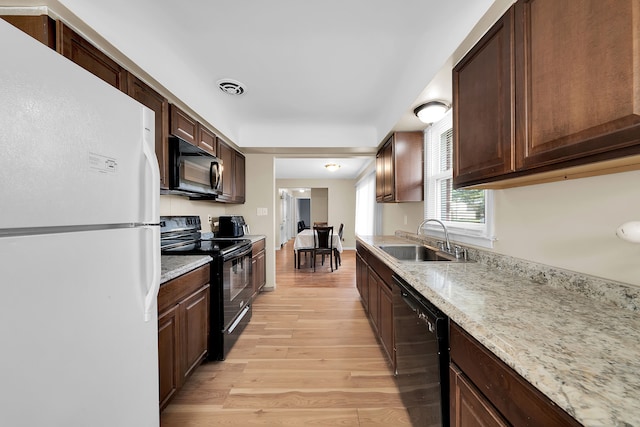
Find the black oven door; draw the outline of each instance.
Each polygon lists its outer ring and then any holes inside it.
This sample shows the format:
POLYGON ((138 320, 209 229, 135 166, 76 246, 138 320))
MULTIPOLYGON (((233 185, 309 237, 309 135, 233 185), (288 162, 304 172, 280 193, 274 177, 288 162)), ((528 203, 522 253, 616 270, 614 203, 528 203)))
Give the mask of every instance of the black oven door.
POLYGON ((253 292, 252 285, 251 256, 252 258, 251 245, 248 250, 224 260, 223 265, 223 292, 224 314, 225 322, 224 329, 227 329, 238 314, 250 301, 253 292))
POLYGON ((252 246, 247 244, 247 248, 241 252, 230 255, 225 255, 223 259, 222 282, 223 287, 222 292, 222 307, 223 311, 222 334, 222 358, 223 360, 228 352, 235 343, 241 333, 250 321, 251 315, 251 307, 250 303, 253 293, 252 266, 252 246))

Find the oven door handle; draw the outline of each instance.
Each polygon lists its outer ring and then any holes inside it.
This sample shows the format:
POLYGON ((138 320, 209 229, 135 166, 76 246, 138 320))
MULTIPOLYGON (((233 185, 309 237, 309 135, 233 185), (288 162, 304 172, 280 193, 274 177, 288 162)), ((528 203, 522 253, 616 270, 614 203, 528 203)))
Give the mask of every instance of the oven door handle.
POLYGON ((231 334, 242 320, 250 309, 250 305, 246 305, 236 319, 230 326, 227 331, 227 334, 231 334))
POLYGON ((232 252, 224 255, 223 260, 226 261, 234 259, 243 257, 248 255, 251 254, 252 250, 252 245, 248 245, 248 248, 237 253, 236 252, 232 252))

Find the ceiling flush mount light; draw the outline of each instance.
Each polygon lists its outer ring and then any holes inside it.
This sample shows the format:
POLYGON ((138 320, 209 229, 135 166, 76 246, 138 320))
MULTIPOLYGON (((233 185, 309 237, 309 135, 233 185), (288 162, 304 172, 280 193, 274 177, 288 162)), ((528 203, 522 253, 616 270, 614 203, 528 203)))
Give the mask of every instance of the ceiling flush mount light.
POLYGON ((619 226, 616 231, 616 235, 620 238, 626 241, 633 243, 640 243, 640 221, 629 221, 619 226))
POLYGON ((325 164, 325 166, 324 166, 328 171, 333 172, 337 170, 341 167, 339 164, 333 163, 328 163, 330 164, 325 164))
POLYGON ((449 104, 442 101, 431 101, 420 105, 414 109, 414 114, 423 122, 429 124, 434 123, 440 120, 448 110, 450 108, 449 104))
POLYGON ((230 95, 242 95, 245 91, 244 85, 238 81, 231 79, 221 79, 216 82, 219 88, 224 92, 230 95))

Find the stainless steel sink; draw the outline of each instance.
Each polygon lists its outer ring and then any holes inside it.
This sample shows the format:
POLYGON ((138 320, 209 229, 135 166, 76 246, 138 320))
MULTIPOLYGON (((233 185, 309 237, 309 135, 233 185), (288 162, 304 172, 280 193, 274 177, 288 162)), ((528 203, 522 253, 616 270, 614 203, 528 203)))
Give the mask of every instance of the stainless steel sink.
POLYGON ((422 245, 401 244, 399 245, 380 245, 379 248, 388 254, 402 261, 454 261, 456 260, 455 256, 449 255, 434 248, 422 245))

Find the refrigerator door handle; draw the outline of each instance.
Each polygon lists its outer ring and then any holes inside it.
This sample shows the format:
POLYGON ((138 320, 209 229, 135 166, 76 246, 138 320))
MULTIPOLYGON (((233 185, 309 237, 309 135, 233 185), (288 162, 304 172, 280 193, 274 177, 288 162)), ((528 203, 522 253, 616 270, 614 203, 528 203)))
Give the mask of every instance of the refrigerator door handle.
POLYGON ((142 149, 148 169, 151 174, 150 181, 146 184, 145 199, 150 201, 149 205, 145 203, 145 208, 149 209, 144 214, 150 216, 144 220, 146 223, 153 224, 159 223, 159 206, 160 184, 160 175, 158 162, 155 154, 154 129, 155 117, 153 111, 145 107, 143 109, 143 121, 144 125, 143 134, 142 149))
MULTIPOLYGON (((158 162, 155 153, 155 113, 151 110, 145 107, 143 109, 143 134, 142 149, 151 178, 145 184, 144 200, 145 200, 145 214, 150 216, 146 218, 147 224, 159 224, 160 175, 158 162)), ((144 296, 144 318, 145 322, 151 321, 154 311, 157 310, 157 295, 160 284, 161 265, 160 248, 160 231, 158 225, 151 225, 145 228, 152 233, 151 246, 152 259, 151 264, 152 272, 150 282, 146 287, 146 293, 144 296)))
POLYGON ((156 300, 160 285, 161 260, 160 251, 160 236, 159 227, 155 226, 146 226, 145 230, 152 232, 152 261, 151 265, 152 271, 150 282, 146 288, 147 290, 144 296, 144 321, 147 322, 153 318, 154 311, 157 310, 157 298, 156 300))

